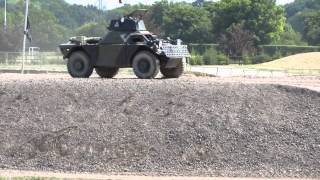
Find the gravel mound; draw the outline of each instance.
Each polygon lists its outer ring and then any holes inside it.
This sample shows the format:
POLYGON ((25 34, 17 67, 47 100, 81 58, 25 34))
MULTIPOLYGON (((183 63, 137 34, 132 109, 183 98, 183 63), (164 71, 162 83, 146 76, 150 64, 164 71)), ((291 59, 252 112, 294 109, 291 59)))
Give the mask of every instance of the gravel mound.
POLYGON ((146 80, 126 79, 120 80, 80 79, 65 79, 67 80, 0 81, 0 168, 7 169, 92 172, 105 173, 126 173, 156 175, 186 175, 276 177, 320 177, 320 93, 310 90, 278 85, 263 85, 232 83, 216 83, 208 81, 182 80, 146 80))

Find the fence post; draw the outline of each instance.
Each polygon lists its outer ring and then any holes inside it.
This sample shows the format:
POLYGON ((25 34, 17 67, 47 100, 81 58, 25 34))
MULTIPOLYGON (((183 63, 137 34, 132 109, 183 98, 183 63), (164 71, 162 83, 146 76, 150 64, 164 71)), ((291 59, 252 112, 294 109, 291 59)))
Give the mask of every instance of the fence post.
POLYGON ((8 65, 8 52, 6 52, 5 55, 5 65, 8 65))

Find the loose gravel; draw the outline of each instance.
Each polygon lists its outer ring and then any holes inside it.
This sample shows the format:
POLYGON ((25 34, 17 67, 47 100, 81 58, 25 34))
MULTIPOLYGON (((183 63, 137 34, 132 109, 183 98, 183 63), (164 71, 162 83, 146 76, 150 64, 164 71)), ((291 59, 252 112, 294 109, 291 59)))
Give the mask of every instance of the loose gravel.
POLYGON ((127 79, 102 80, 98 79, 70 79, 14 80, 0 81, 0 169, 10 169, 73 172, 88 172, 114 174, 160 175, 242 177, 303 177, 320 178, 320 93, 306 89, 281 85, 229 83, 220 83, 207 80, 197 81, 196 78, 191 80, 186 79, 174 80, 149 80, 127 79))

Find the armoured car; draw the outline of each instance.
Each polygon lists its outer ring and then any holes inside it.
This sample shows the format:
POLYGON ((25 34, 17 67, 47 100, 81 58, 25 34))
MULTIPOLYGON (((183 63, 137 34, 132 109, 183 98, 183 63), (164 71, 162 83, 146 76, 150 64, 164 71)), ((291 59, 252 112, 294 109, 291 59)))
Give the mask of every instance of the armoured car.
POLYGON ((109 32, 103 37, 83 37, 85 36, 71 38, 67 44, 61 44, 59 47, 64 57, 67 61, 67 68, 70 75, 76 78, 87 78, 91 76, 94 69, 101 78, 113 78, 118 72, 120 68, 127 68, 132 67, 135 74, 138 78, 145 79, 150 79, 155 78, 160 71, 165 78, 178 78, 183 74, 184 68, 182 60, 190 57, 187 46, 182 44, 180 40, 160 39, 155 35, 146 29, 142 16, 146 11, 139 10, 132 13, 119 19, 112 20, 108 28, 109 32))

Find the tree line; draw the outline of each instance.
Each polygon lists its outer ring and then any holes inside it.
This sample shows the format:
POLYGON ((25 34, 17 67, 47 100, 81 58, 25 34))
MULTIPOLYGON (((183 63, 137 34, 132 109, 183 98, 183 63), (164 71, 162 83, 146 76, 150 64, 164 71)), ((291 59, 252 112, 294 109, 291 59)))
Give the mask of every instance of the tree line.
MULTIPOLYGON (((145 18, 146 24, 149 29, 162 37, 170 37, 174 39, 180 38, 187 43, 217 43, 222 45, 221 48, 226 54, 241 55, 244 53, 255 53, 257 46, 264 44, 314 45, 320 45, 320 0, 296 0, 292 3, 282 6, 278 6, 275 0, 221 0, 216 2, 201 0, 196 0, 192 3, 184 3, 186 2, 175 3, 164 0, 159 1, 150 6, 142 5, 144 4, 132 5, 125 4, 123 7, 107 11, 100 11, 96 7, 92 6, 71 5, 62 0, 31 0, 30 13, 31 33, 33 37, 32 46, 38 46, 45 50, 56 50, 58 44, 65 42, 72 36, 82 35, 89 36, 102 36, 107 32, 106 28, 110 20, 129 13, 134 10, 143 8, 150 10, 145 18)), ((15 51, 20 49, 22 38, 24 4, 24 0, 8 0, 8 26, 7 31, 0 27, 0 51, 15 51)), ((0 8, 2 12, 4 7, 4 0, 0 0, 0 8)), ((0 24, 3 25, 3 13, 0 16, 0 24)))

